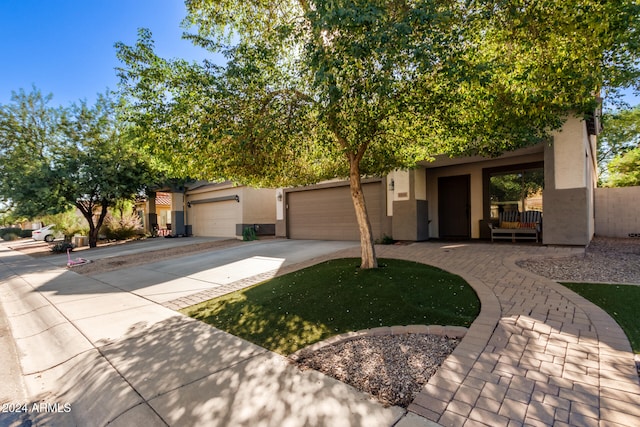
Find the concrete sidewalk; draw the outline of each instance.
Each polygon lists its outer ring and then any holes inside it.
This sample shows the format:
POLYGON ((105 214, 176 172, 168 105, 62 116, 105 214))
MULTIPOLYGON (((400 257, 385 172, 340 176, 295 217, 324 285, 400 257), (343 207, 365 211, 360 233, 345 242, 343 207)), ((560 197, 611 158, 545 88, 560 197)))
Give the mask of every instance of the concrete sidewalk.
POLYGON ((61 405, 58 413, 47 411, 29 414, 44 425, 199 425, 433 426, 435 422, 449 426, 595 425, 606 426, 640 425, 640 386, 629 344, 618 325, 602 310, 562 286, 516 267, 516 259, 533 256, 567 256, 576 250, 528 245, 418 243, 405 246, 378 246, 378 255, 424 262, 460 275, 477 291, 483 309, 461 343, 415 399, 408 412, 398 408, 385 408, 348 386, 311 371, 300 372, 281 357, 259 347, 176 313, 166 306, 197 302, 232 287, 246 286, 267 276, 282 274, 328 258, 360 255, 356 244, 341 246, 326 242, 277 241, 240 251, 224 250, 87 278, 0 247, 0 296, 16 342, 29 395, 38 396, 44 403, 61 405), (204 284, 205 290, 189 287, 196 282, 204 284), (224 267, 235 263, 235 270, 224 267))
MULTIPOLYGON (((4 273, 0 290, 0 298, 9 320, 19 355, 29 400, 28 415, 37 425, 58 426, 83 425, 147 426, 186 425, 229 426, 335 425, 390 426, 395 424, 407 413, 402 408, 383 406, 353 388, 313 371, 301 372, 285 358, 243 340, 181 315, 148 299, 123 290, 103 281, 82 276, 66 269, 52 268, 50 264, 0 247, 0 264, 4 273)), ((307 243, 304 251, 292 244, 289 255, 286 248, 272 245, 266 253, 284 258, 282 264, 327 254, 354 244, 331 245, 307 243)), ((191 257, 185 257, 180 264, 193 274, 196 268, 191 257)), ((11 414, 0 413, 0 424, 15 422, 11 414)), ((254 245, 251 253, 258 254, 260 245, 254 245)), ((201 259, 201 271, 207 270, 208 265, 201 259)), ((245 269, 248 275, 255 273, 253 269, 245 269)), ((174 276, 166 271, 167 279, 174 276)), ((405 422, 419 417, 411 416, 405 422)))

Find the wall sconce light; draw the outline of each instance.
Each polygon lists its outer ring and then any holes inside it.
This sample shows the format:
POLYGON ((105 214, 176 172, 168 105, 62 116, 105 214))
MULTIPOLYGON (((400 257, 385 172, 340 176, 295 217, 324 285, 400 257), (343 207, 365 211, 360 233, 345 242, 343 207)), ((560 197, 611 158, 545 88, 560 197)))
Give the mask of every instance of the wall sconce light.
POLYGON ((392 178, 389 183, 388 189, 390 190, 388 191, 394 191, 395 187, 395 183, 393 178, 392 178))
POLYGON ((282 193, 278 193, 277 195, 277 199, 280 203, 283 199, 283 197, 282 193))
POLYGON ((191 202, 187 202, 187 207, 190 208, 191 208, 191 202))

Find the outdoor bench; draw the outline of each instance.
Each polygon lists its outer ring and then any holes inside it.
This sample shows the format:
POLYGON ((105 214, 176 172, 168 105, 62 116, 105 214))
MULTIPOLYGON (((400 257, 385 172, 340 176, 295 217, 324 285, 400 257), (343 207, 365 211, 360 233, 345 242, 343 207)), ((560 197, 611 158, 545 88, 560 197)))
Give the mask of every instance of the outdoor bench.
POLYGON ((500 222, 497 227, 495 224, 489 223, 488 225, 491 230, 491 240, 492 242, 498 239, 507 239, 514 242, 518 239, 525 240, 534 240, 538 242, 540 237, 541 231, 542 214, 538 211, 525 211, 521 216, 521 221, 517 221, 517 212, 508 212, 500 215, 500 222))

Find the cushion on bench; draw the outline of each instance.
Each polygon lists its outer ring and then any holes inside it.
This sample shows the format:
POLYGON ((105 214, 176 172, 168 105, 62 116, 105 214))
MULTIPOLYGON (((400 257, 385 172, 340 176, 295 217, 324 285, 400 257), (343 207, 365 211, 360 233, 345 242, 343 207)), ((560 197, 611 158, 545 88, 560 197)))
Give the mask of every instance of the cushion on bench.
POLYGON ((502 223, 501 221, 499 228, 510 229, 515 229, 520 228, 520 223, 518 222, 511 222, 503 221, 502 223))

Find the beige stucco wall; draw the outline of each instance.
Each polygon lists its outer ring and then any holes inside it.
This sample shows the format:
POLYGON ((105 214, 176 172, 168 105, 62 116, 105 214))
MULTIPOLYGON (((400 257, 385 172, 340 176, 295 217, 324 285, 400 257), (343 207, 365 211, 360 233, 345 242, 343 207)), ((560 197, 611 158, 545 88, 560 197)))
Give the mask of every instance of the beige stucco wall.
MULTIPOLYGON (((185 212, 187 224, 192 226, 192 232, 196 236, 236 237, 235 225, 242 222, 242 204, 232 200, 220 202, 194 204, 189 208, 185 212)), ((191 202, 220 197, 238 195, 241 201, 244 199, 243 193, 244 187, 235 187, 230 183, 228 184, 213 184, 198 188, 187 192, 186 201, 191 202)))
POLYGON ((422 168, 410 170, 397 170, 390 173, 386 176, 387 208, 387 216, 393 216, 393 203, 398 201, 423 200, 427 200, 426 185, 426 171, 422 168), (393 180, 393 187, 390 186, 393 180))
POLYGON ((581 119, 573 117, 568 119, 562 129, 553 135, 555 182, 555 189, 561 190, 564 189, 583 188, 587 187, 587 173, 588 159, 586 153, 590 144, 585 124, 581 119))
POLYGON ((276 189, 258 189, 247 187, 243 187, 241 202, 242 208, 242 223, 249 224, 275 224, 276 218, 276 189))
POLYGON ((484 218, 483 207, 483 169, 503 166, 515 164, 531 163, 541 161, 545 158, 542 152, 528 155, 482 161, 438 168, 426 168, 426 190, 428 203, 429 218, 431 221, 429 229, 429 236, 435 238, 439 237, 438 206, 438 178, 442 177, 464 175, 470 175, 471 229, 471 238, 480 238, 480 220, 484 218))
POLYGON ((582 119, 574 117, 569 119, 561 131, 554 134, 553 144, 545 150, 545 175, 543 235, 543 243, 550 245, 587 245, 595 233, 594 200, 594 194, 597 176, 596 171, 596 137, 588 135, 586 124, 582 119))
POLYGON ((599 236, 626 238, 640 238, 640 202, 640 186, 633 187, 613 188, 597 188, 595 191, 595 234, 599 236))

